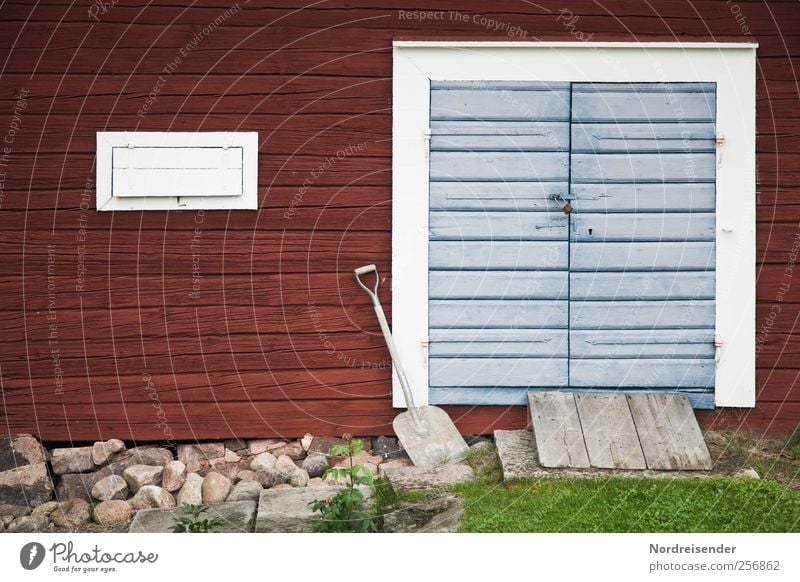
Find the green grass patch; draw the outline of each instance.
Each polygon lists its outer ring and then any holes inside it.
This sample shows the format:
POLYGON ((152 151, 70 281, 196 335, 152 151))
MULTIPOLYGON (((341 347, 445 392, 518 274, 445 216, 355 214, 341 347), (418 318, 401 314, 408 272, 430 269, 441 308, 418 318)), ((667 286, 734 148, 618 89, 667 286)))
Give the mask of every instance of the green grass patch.
POLYGON ((800 493, 774 481, 738 479, 669 479, 603 478, 585 479, 564 478, 520 480, 504 484, 493 483, 486 480, 453 487, 454 491, 465 498, 465 512, 461 528, 467 532, 791 532, 800 532, 800 493))

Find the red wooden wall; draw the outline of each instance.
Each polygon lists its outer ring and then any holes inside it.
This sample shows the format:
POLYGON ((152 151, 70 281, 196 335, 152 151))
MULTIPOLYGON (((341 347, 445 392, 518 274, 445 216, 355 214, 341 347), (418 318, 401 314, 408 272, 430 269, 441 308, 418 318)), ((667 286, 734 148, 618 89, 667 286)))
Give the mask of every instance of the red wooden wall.
MULTIPOLYGON (((527 3, 517 0, 428 2, 424 19, 413 3, 386 0, 300 1, 199 0, 186 9, 173 2, 6 2, 0 8, 0 256, 0 377, 2 384, 1 432, 32 432, 53 441, 113 438, 156 440, 314 434, 387 434, 393 415, 387 357, 367 297, 352 284, 352 268, 373 261, 390 273, 391 49, 392 39, 663 40, 758 40, 758 97, 758 407, 754 410, 704 414, 704 420, 786 434, 800 423, 800 266, 788 270, 800 245, 800 117, 797 76, 800 69, 800 10, 796 2, 676 0, 655 3, 624 0, 527 3), (95 132, 104 130, 259 131, 259 212, 93 212, 95 132)), ((478 433, 525 424, 524 408, 450 408, 463 432, 478 433)), ((390 304, 388 277, 382 299, 390 304)))

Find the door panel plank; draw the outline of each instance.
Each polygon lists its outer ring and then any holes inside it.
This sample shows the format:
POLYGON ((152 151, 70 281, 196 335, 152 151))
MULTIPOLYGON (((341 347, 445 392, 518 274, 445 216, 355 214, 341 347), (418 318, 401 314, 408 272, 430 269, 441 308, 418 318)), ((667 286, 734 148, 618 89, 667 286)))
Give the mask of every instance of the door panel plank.
POLYGON ((487 241, 504 240, 568 240, 568 217, 562 212, 483 212, 455 211, 437 212, 430 212, 430 240, 483 240, 487 241))
POLYGON ((715 365, 714 360, 698 359, 693 360, 675 359, 590 359, 571 359, 569 372, 570 388, 591 387, 651 389, 713 388, 715 365))
POLYGON ((532 330, 522 329, 431 329, 429 351, 431 357, 442 357, 446 356, 463 358, 476 357, 566 358, 568 354, 567 329, 536 329, 532 330))
POLYGON ((431 299, 567 299, 568 279, 568 271, 431 271, 429 277, 429 295, 431 299))
POLYGON ((715 272, 688 272, 672 271, 650 273, 618 272, 570 273, 570 297, 574 300, 648 300, 669 299, 673 300, 688 299, 715 299, 715 272))
POLYGON ((643 241, 715 241, 715 215, 711 213, 653 213, 607 214, 577 213, 572 219, 573 225, 570 234, 572 240, 589 242, 622 241, 638 242, 643 241))
POLYGON ((672 242, 646 242, 634 244, 622 243, 605 243, 601 245, 577 242, 571 244, 571 271, 620 271, 713 270, 715 266, 715 245, 710 242, 692 242, 688 243, 672 242))
POLYGON ((505 181, 525 180, 540 181, 564 181, 569 175, 569 152, 463 152, 435 151, 430 153, 430 181, 505 181))
POLYGON ((715 319, 715 302, 711 300, 681 300, 677 301, 570 301, 570 329, 617 329, 621 330, 638 329, 693 329, 713 328, 715 319))
POLYGON ((470 241, 430 241, 429 246, 429 268, 434 269, 469 270, 474 269, 535 270, 566 270, 568 262, 567 242, 536 242, 532 241, 518 242, 507 242, 499 241, 488 245, 482 242, 470 241))
POLYGON ((429 328, 567 328, 567 301, 531 300, 430 300, 429 305, 429 328))
POLYGON ((621 358, 709 359, 715 357, 714 329, 700 330, 680 330, 627 330, 623 333, 617 330, 602 332, 594 330, 569 330, 570 358, 590 358, 594 359, 621 358))
POLYGON ((479 210, 483 211, 502 210, 536 211, 551 212, 560 211, 550 197, 557 193, 565 197, 570 187, 566 181, 546 182, 516 182, 489 181, 485 182, 430 182, 430 210, 479 210))
POLYGON ((526 387, 535 386, 565 386, 567 379, 567 360, 555 358, 546 359, 538 358, 431 358, 429 363, 430 373, 430 386, 434 387, 459 386, 463 387, 472 386, 526 387))
POLYGON ((631 183, 625 184, 605 183, 603 184, 573 184, 570 193, 576 215, 587 212, 713 212, 715 205, 715 183, 631 183))

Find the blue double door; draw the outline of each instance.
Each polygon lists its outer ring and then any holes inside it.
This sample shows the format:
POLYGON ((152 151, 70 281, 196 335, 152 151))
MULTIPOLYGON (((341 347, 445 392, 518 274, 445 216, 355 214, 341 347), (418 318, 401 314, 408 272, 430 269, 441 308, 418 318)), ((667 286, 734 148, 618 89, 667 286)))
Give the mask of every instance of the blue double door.
POLYGON ((431 82, 431 108, 429 251, 429 400, 435 404, 525 404, 528 391, 556 389, 685 392, 696 407, 713 407, 715 364, 715 85, 698 83, 603 83, 431 82))

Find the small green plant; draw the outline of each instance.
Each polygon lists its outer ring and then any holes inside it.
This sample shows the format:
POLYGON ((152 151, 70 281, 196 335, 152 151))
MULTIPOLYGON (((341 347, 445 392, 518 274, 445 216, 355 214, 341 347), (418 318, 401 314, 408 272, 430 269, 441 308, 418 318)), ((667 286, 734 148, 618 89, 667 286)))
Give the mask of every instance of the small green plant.
POLYGON ((330 456, 346 456, 350 459, 347 467, 331 467, 324 472, 323 478, 345 479, 345 486, 334 495, 324 500, 315 500, 309 504, 314 511, 321 513, 314 525, 314 531, 323 533, 344 532, 377 532, 377 522, 371 513, 366 510, 364 497, 358 486, 365 485, 375 489, 370 471, 363 465, 353 464, 353 457, 363 450, 362 442, 346 433, 343 437, 345 444, 332 446, 329 452, 330 456))
POLYGON ((175 524, 172 528, 173 533, 207 533, 217 527, 223 525, 223 520, 219 517, 200 519, 200 515, 210 509, 206 506, 201 504, 196 505, 187 503, 182 504, 183 516, 175 518, 175 524))

